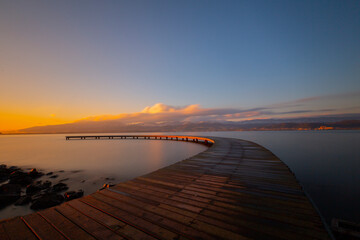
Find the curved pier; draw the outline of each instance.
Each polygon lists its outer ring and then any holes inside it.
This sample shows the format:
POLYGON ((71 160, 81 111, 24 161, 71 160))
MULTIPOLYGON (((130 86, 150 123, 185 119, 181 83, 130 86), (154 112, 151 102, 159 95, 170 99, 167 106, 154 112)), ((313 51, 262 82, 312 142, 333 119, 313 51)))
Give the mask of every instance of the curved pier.
POLYGON ((104 135, 94 135, 92 136, 65 136, 66 140, 90 140, 111 139, 137 139, 158 140, 165 140, 182 141, 199 143, 211 146, 214 142, 212 139, 203 137, 189 136, 167 135, 104 135))
MULTIPOLYGON (((217 137, 203 138, 184 136, 135 135, 126 137, 138 139, 151 139, 171 140, 189 141, 209 144, 214 143, 207 150, 195 156, 148 174, 78 199, 67 202, 61 205, 21 217, 0 221, 0 239, 109 239, 255 239, 331 239, 324 226, 319 215, 307 197, 294 175, 284 163, 268 150, 257 144, 243 140, 217 137)), ((88 139, 92 137, 99 139, 117 139, 112 136, 67 136, 66 139, 88 139)))

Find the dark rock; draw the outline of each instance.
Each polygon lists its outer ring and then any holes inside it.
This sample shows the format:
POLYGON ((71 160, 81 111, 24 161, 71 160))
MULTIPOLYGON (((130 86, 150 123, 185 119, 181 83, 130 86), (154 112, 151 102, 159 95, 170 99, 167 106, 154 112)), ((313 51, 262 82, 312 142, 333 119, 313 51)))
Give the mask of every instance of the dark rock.
POLYGON ((53 172, 50 172, 46 174, 48 176, 53 174, 53 172))
POLYGON ((16 205, 24 205, 30 203, 31 199, 31 197, 27 196, 22 196, 13 204, 16 205))
POLYGON ((66 172, 63 170, 58 171, 61 173, 66 172))
POLYGON ((37 182, 27 186, 26 190, 26 194, 28 195, 32 195, 36 193, 42 191, 40 190, 45 190, 50 188, 52 183, 49 181, 45 181, 43 184, 42 181, 37 181, 37 182))
POLYGON ((4 181, 9 179, 10 173, 11 173, 9 169, 6 168, 6 165, 2 164, 1 166, 0 164, 0 181, 4 181))
POLYGON ((8 183, 10 184, 5 184, 0 186, 0 193, 12 194, 19 195, 21 191, 21 186, 18 184, 12 184, 8 183))
POLYGON ((84 195, 84 191, 82 190, 78 190, 77 192, 75 191, 71 191, 67 192, 64 194, 65 200, 66 201, 67 201, 78 198, 82 197, 84 195))
POLYGON ((30 184, 32 185, 28 185, 26 189, 26 194, 28 195, 32 195, 40 191, 41 191, 41 189, 39 185, 35 184, 30 184))
POLYGON ((3 173, 0 172, 0 182, 4 182, 4 181, 8 180, 9 176, 9 174, 3 173))
POLYGON ((9 179, 10 179, 9 183, 14 184, 20 184, 22 186, 26 186, 32 183, 33 180, 32 179, 28 174, 20 170, 15 170, 17 171, 14 171, 10 174, 9 179))
POLYGON ((49 177, 53 179, 58 177, 58 175, 51 175, 53 176, 49 177))
POLYGON ((45 192, 39 192, 35 194, 31 196, 30 195, 31 201, 32 202, 33 202, 40 198, 44 195, 48 193, 45 192))
POLYGON ((46 181, 42 184, 44 189, 50 188, 52 184, 51 182, 46 180, 46 181))
POLYGON ((30 169, 32 170, 28 173, 30 177, 34 179, 37 178, 41 177, 43 174, 44 173, 38 172, 36 168, 32 168, 34 169, 30 169))
POLYGON ((59 180, 59 182, 63 182, 69 180, 69 178, 66 178, 59 180))
POLYGON ((21 185, 17 184, 5 184, 1 186, 0 187, 0 208, 4 207, 14 202, 20 197, 21 189, 21 185))
POLYGON ((52 188, 52 191, 55 192, 60 192, 65 191, 69 188, 68 187, 65 183, 59 183, 55 184, 52 188))
POLYGON ((15 166, 12 166, 8 168, 10 172, 18 171, 22 170, 21 169, 15 166))
POLYGON ((64 200, 64 198, 62 195, 55 193, 46 193, 48 194, 41 195, 39 198, 35 199, 30 207, 30 208, 35 210, 48 208, 51 207, 61 204, 64 200))

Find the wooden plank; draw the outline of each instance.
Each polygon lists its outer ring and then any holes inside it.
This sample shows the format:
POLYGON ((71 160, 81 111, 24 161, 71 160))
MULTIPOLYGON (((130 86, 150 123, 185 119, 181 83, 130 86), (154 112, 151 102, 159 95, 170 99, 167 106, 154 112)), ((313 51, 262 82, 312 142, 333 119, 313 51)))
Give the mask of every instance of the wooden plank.
POLYGON ((32 240, 36 240, 38 239, 34 233, 28 227, 22 220, 20 217, 17 217, 12 219, 2 222, 3 227, 9 238, 11 240, 25 239, 32 240))
POLYGON ((173 220, 168 217, 170 216, 163 216, 147 210, 129 205, 115 199, 99 193, 93 195, 95 198, 116 207, 129 212, 133 215, 144 219, 148 221, 158 225, 181 236, 188 238, 216 239, 204 233, 194 231, 185 224, 173 220))
MULTIPOLYGON (((245 235, 255 235, 259 236, 260 235, 262 239, 267 238, 268 240, 270 236, 254 232, 255 233, 249 234, 247 229, 240 230, 240 228, 222 222, 215 219, 211 219, 203 217, 201 221, 196 221, 197 224, 191 224, 191 227, 201 231, 205 231, 209 234, 222 234, 217 237, 226 236, 230 239, 240 239, 245 238, 245 235), (232 232, 236 232, 240 233, 241 230, 244 236, 238 235, 232 232), (218 230, 218 226, 222 226, 222 228, 218 230)), ((174 216, 174 214, 168 211, 167 212, 162 211, 160 207, 154 207, 151 209, 144 204, 138 204, 137 206, 141 209, 145 209, 153 212, 159 214, 163 212, 163 216, 177 220, 181 220, 182 217, 174 216)), ((128 204, 134 203, 134 199, 111 192, 107 190, 100 193, 102 193, 124 201, 127 197, 128 201, 124 202, 124 205, 130 206, 128 204)), ((187 223, 194 222, 189 220, 184 221, 185 225, 187 223)), ((200 217, 198 215, 194 217, 200 217)))
POLYGON ((39 239, 46 239, 59 240, 68 239, 63 235, 55 228, 42 217, 39 214, 35 213, 34 214, 30 214, 25 216, 22 218, 24 222, 29 226, 39 239))
POLYGON ((157 202, 158 204, 163 203, 178 207, 198 213, 202 211, 202 210, 205 205, 200 203, 196 203, 196 206, 194 205, 189 204, 183 201, 178 201, 166 198, 158 197, 157 194, 153 194, 145 193, 127 188, 123 187, 121 187, 121 188, 117 186, 113 188, 131 195, 136 198, 140 198, 147 199, 151 201, 157 202))
MULTIPOLYGON (((162 195, 156 192, 152 192, 147 190, 144 190, 140 188, 136 188, 132 190, 125 188, 130 186, 126 184, 122 184, 117 186, 116 185, 115 189, 120 189, 118 190, 123 191, 129 194, 133 194, 134 196, 145 197, 152 200, 153 201, 158 201, 164 203, 166 202, 171 205, 174 205, 175 202, 171 200, 176 200, 176 203, 187 204, 187 209, 192 209, 189 206, 204 208, 208 205, 204 204, 200 204, 202 203, 186 198, 187 199, 174 196, 164 198, 168 195, 162 195)), ((212 209, 215 209, 220 212, 225 210, 226 209, 240 210, 241 211, 245 207, 239 207, 239 203, 235 204, 237 205, 232 205, 228 204, 226 205, 220 202, 220 206, 218 201, 213 201, 214 206, 212 206, 212 209)), ((259 204, 253 207, 259 208, 259 204)), ((260 211, 255 209, 255 210, 252 210, 257 212, 260 211)), ((297 209, 293 209, 294 212, 294 210, 298 211, 297 209)), ((264 212, 264 209, 260 210, 264 212)))
POLYGON ((144 232, 159 239, 175 239, 180 237, 179 235, 168 230, 164 228, 142 218, 129 213, 106 203, 92 197, 88 196, 81 199, 81 201, 101 211, 105 212, 105 213, 114 217, 144 232))
POLYGON ((4 228, 4 224, 3 226, 2 222, 0 222, 0 239, 6 240, 10 240, 10 239, 4 228))
POLYGON ((74 200, 75 201, 70 201, 68 204, 72 207, 85 214, 95 220, 105 225, 112 230, 117 232, 123 236, 128 239, 146 239, 153 240, 157 238, 155 238, 138 229, 119 220, 111 216, 80 201, 74 200))
MULTIPOLYGON (((138 201, 127 196, 124 196, 120 194, 108 190, 100 192, 105 195, 119 200, 124 202, 126 205, 133 204, 140 209, 148 211, 162 216, 163 217, 168 218, 181 223, 188 226, 192 226, 193 220, 199 215, 194 215, 194 217, 190 217, 181 213, 175 212, 168 209, 157 206, 153 206, 144 202, 138 201)), ((236 232, 233 231, 237 230, 237 227, 232 226, 228 224, 222 224, 225 228, 223 232, 226 232, 228 236, 232 236, 233 239, 241 239, 246 237, 234 233, 236 232)), ((197 238, 202 238, 209 239, 209 235, 208 237, 200 232, 194 231, 194 229, 187 228, 187 231, 182 232, 187 233, 192 237, 197 238)), ((212 221, 214 229, 215 228, 223 223, 218 221, 212 221)), ((215 234, 211 231, 207 231, 208 234, 215 234)), ((195 224, 194 226, 195 229, 200 230, 195 224)))
POLYGON ((88 240, 95 239, 95 238, 80 227, 68 219, 58 212, 53 208, 51 208, 43 211, 39 212, 40 215, 53 226, 65 236, 69 239, 75 239, 84 240, 90 239, 88 240))
POLYGON ((100 224, 94 220, 90 218, 78 211, 66 204, 64 204, 60 206, 55 208, 55 209, 67 218, 93 236, 97 239, 104 240, 111 239, 115 240, 124 239, 124 238, 117 234, 109 228, 105 227, 105 226, 100 224))

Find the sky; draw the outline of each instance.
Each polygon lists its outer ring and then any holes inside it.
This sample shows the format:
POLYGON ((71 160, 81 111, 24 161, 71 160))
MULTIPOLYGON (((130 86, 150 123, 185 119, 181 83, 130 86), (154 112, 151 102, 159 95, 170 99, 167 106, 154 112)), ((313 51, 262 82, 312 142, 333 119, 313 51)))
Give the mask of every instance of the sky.
POLYGON ((194 119, 211 120, 220 118, 229 121, 240 121, 245 119, 295 117, 332 114, 360 113, 360 1, 341 0, 267 1, 254 0, 244 1, 159 1, 155 0, 133 1, 87 1, 83 0, 39 1, 0 0, 0 131, 8 131, 35 126, 69 123, 83 119, 93 120, 118 118, 124 114, 137 114, 153 108, 155 112, 147 112, 146 116, 178 110, 191 109, 199 112, 194 119))

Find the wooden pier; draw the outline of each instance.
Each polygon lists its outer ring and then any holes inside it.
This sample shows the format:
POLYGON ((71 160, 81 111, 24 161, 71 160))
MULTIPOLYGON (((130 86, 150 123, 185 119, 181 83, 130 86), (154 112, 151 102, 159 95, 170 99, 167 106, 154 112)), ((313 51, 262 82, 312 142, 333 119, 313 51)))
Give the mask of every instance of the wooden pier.
POLYGON ((211 145, 215 142, 212 139, 203 137, 187 136, 157 135, 105 135, 107 136, 101 135, 95 135, 91 136, 65 136, 66 140, 90 140, 111 139, 137 139, 158 140, 165 140, 182 141, 200 143, 207 145, 211 145))
POLYGON ((0 221, 0 239, 105 239, 229 239, 331 239, 318 213, 307 197, 294 175, 285 164, 269 151, 257 144, 237 139, 221 138, 201 138, 185 136, 160 136, 67 136, 66 140, 77 139, 81 140, 90 139, 147 139, 188 141, 201 143, 212 144, 207 150, 195 156, 148 174, 78 199, 67 202, 61 205, 21 217, 0 221))

